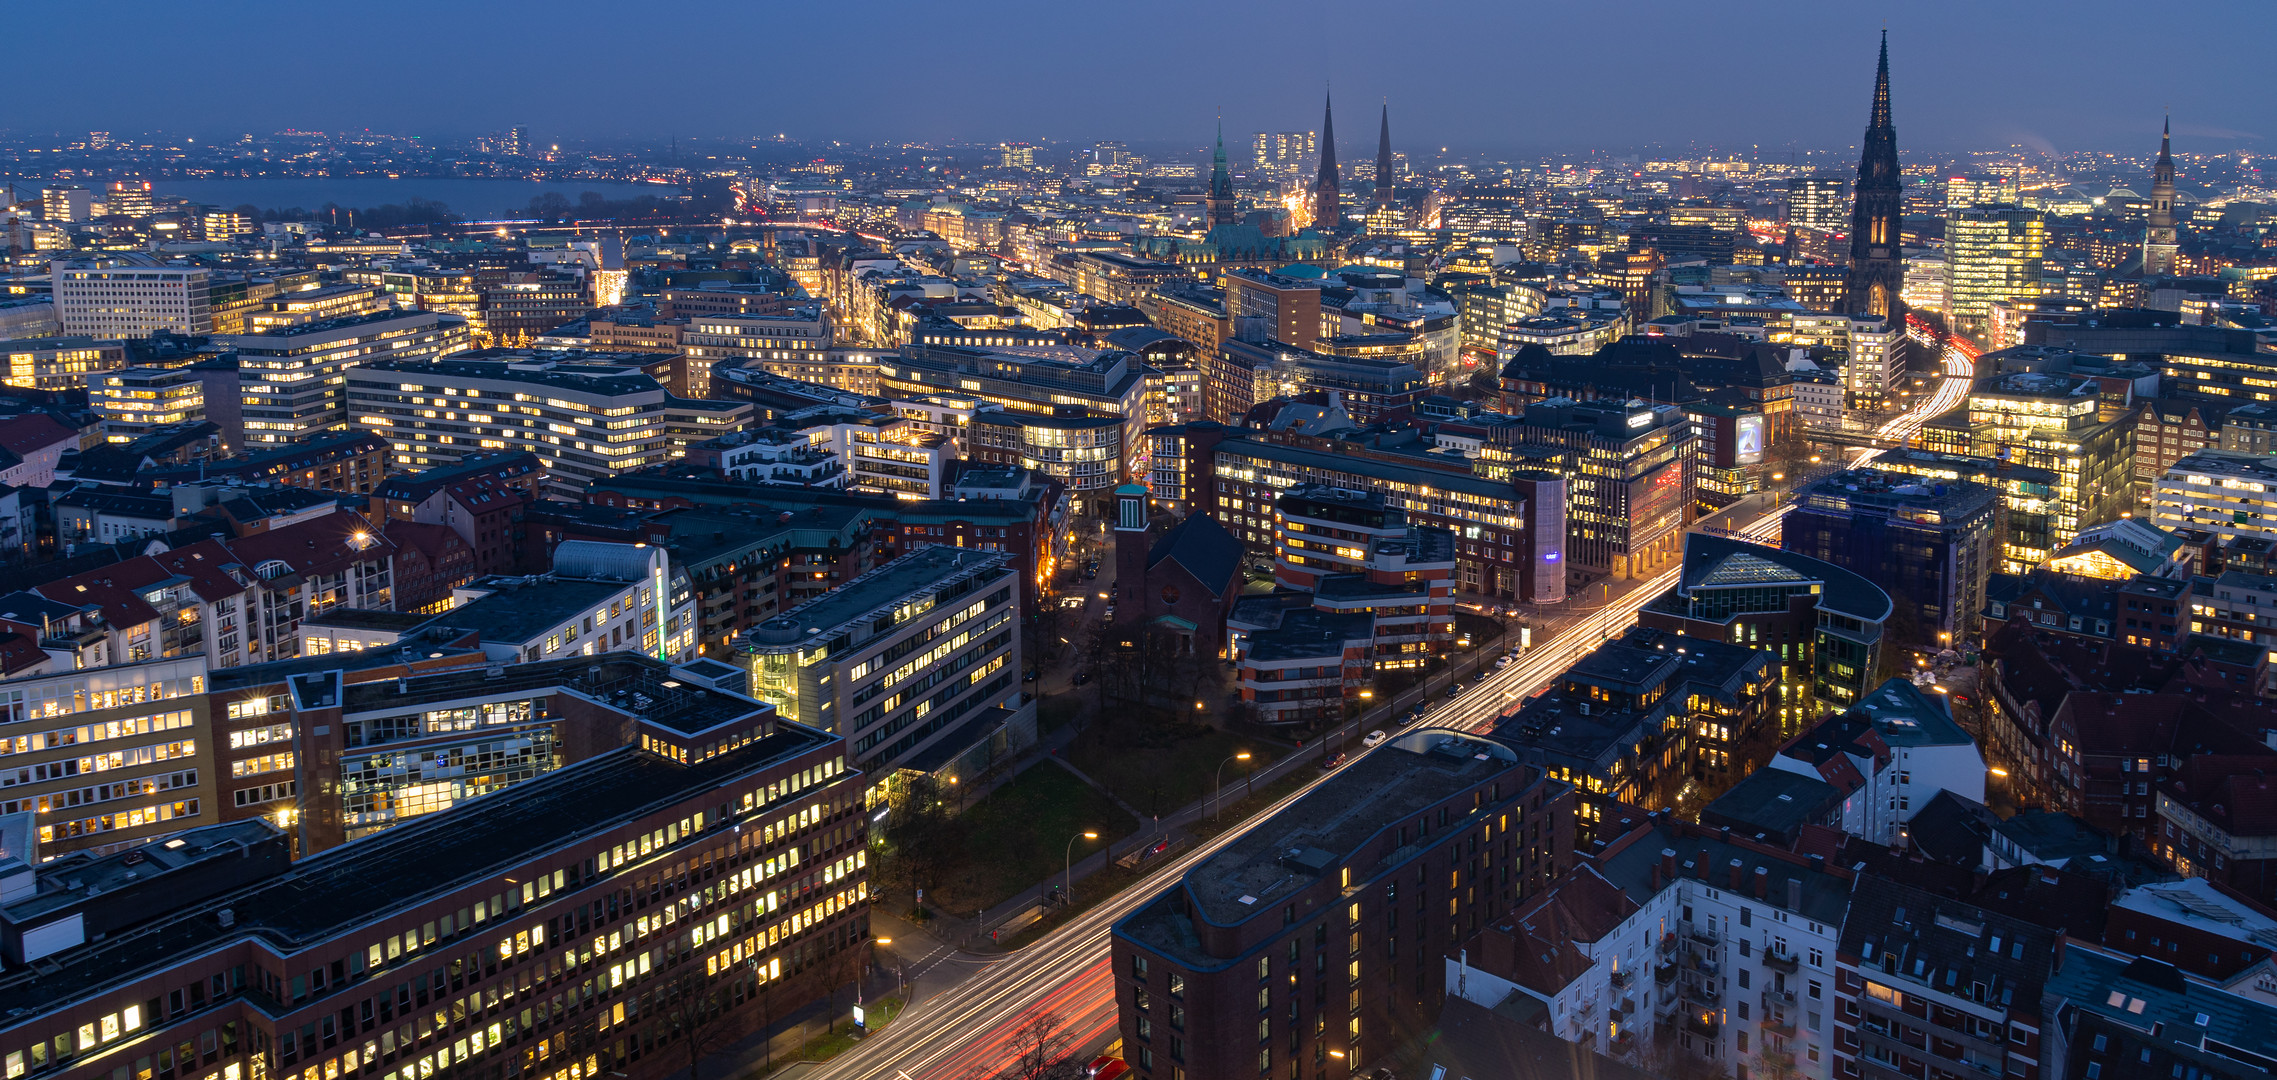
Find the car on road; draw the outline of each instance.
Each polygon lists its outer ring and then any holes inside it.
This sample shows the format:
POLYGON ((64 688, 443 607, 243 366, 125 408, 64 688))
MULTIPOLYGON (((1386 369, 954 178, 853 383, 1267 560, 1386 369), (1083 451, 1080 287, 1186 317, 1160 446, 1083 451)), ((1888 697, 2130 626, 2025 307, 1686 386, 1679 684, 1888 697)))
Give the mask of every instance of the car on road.
POLYGON ((1450 686, 1445 695, 1448 700, 1453 700, 1458 698, 1463 691, 1463 687, 1459 682, 1450 686))
POLYGON ((1506 655, 1496 660, 1493 665, 1495 669, 1499 670, 1505 667, 1512 661, 1512 657, 1506 655))
POLYGON ((1388 737, 1384 731, 1376 730, 1367 734, 1362 740, 1364 746, 1372 748, 1386 741, 1388 737))
POLYGON ((1040 677, 1040 670, 1032 667, 1025 671, 1023 678, 1023 682, 1030 682, 1037 681, 1040 677))
POLYGON ((1323 758, 1320 764, 1321 771, 1330 771, 1341 765, 1348 759, 1344 753, 1337 753, 1323 758))
POLYGON ((1096 1058, 1086 1067, 1085 1076, 1091 1080, 1115 1080, 1129 1072, 1129 1067, 1125 1059, 1109 1055, 1096 1058))

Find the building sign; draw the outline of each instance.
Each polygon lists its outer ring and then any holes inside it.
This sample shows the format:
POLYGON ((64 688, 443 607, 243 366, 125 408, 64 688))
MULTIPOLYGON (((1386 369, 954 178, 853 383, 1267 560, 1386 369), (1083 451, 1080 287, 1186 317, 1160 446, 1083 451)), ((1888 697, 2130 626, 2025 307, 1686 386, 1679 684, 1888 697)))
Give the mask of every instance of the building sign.
POLYGON ((1738 465, 1758 464, 1762 459, 1764 450, 1764 417, 1757 415, 1744 415, 1737 418, 1734 462, 1738 465))

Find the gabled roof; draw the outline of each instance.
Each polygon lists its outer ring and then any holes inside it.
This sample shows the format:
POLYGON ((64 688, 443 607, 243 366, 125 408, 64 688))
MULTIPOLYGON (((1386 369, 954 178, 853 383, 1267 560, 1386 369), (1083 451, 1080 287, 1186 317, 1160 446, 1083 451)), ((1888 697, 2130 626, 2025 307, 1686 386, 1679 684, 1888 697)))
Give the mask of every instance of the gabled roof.
POLYGON ((1240 589, 1239 569, 1244 550, 1242 543, 1213 517, 1205 514, 1194 514, 1167 531, 1151 546, 1146 563, 1150 570, 1166 560, 1175 561, 1216 597, 1222 599, 1240 589))

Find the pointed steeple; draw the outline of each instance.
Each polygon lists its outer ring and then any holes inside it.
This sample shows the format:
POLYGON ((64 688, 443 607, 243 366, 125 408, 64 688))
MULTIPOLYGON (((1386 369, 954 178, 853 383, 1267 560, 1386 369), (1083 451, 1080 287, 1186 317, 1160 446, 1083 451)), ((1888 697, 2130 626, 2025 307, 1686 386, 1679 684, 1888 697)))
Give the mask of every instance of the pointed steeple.
POLYGON ((1207 202, 1211 226, 1234 224, 1235 203, 1223 137, 1222 111, 1218 120, 1216 144, 1213 156, 1213 165, 1207 202))
POLYGON ((1886 28, 1882 33, 1879 60, 1869 126, 1870 130, 1892 127, 1889 84, 1889 66, 1886 28))
POLYGON ((1378 209, 1391 205, 1393 190, 1393 158, 1389 135, 1387 99, 1383 107, 1376 164, 1375 193, 1374 204, 1378 209))
POLYGON ((1901 179, 1891 105, 1887 30, 1882 34, 1868 127, 1862 137, 1851 224, 1851 260, 1845 286, 1847 312, 1884 316, 1894 321, 1902 318, 1901 179))
POLYGON ((1313 189, 1315 207, 1313 223, 1322 230, 1332 230, 1341 227, 1340 181, 1336 156, 1333 123, 1332 96, 1324 95, 1324 116, 1320 147, 1320 163, 1313 189))
POLYGON ((2179 233, 2173 212, 2176 170, 2171 154, 2171 121, 2169 117, 2162 125, 2162 139, 2160 152, 2154 164, 2150 202, 2144 246, 2143 272, 2147 277, 2173 274, 2178 255, 2179 233))

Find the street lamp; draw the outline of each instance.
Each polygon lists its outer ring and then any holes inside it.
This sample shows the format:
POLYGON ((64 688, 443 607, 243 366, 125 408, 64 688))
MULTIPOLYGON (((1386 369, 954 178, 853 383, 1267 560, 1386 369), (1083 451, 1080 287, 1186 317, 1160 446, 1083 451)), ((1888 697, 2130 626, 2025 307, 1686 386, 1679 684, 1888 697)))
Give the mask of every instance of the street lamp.
MULTIPOLYGON (((1217 769, 1215 774, 1214 785, 1217 800, 1216 807, 1217 811, 1222 812, 1222 770, 1225 765, 1237 760, 1246 761, 1250 759, 1251 755, 1249 751, 1241 751, 1223 761, 1217 769)), ((1213 821, 1217 820, 1219 814, 1213 813, 1212 817, 1213 821)))
POLYGON ((1079 840, 1097 840, 1099 833, 1087 830, 1075 837, 1071 837, 1063 854, 1063 895, 1067 901, 1072 902, 1071 873, 1071 857, 1073 843, 1079 840))

